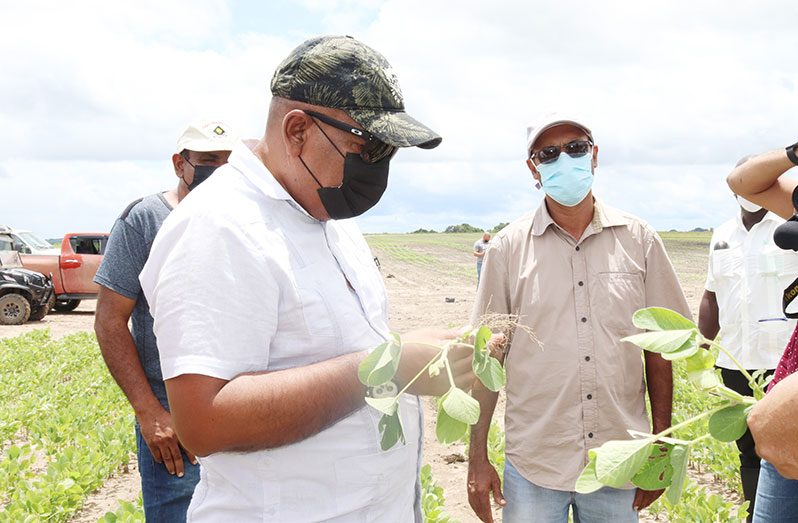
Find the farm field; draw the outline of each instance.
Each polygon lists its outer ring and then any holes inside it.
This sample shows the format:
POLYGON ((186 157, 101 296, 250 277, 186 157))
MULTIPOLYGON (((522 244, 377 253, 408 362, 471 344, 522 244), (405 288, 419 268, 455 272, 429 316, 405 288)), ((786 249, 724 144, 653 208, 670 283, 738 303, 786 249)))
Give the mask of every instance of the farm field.
MULTIPOLYGON (((0 388, 0 497, 6 512, 0 511, 0 521, 14 520, 25 511, 53 521, 93 522, 114 511, 105 521, 136 521, 138 481, 133 455, 132 413, 104 368, 92 334, 65 335, 70 332, 92 331, 94 302, 86 302, 76 313, 51 315, 37 325, 33 322, 10 331, 0 327, 0 374, 5 376, 0 388), (39 330, 45 326, 52 335, 39 330)), ((473 305, 476 280, 471 247, 480 234, 379 234, 366 237, 379 261, 391 302, 390 319, 392 329, 401 332, 430 325, 457 326, 467 322, 473 305)), ((734 512, 739 499, 736 475, 736 451, 732 444, 712 443, 694 453, 690 484, 680 507, 669 507, 659 501, 645 517, 644 521, 735 521, 734 512)), ((464 443, 444 446, 435 441, 432 402, 427 407, 425 462, 431 466, 426 472, 425 500, 432 521, 445 521, 444 516, 465 522, 477 520, 468 505, 465 490, 467 464, 463 461, 466 451, 464 443)), ((703 288, 710 233, 662 233, 694 314, 703 288)), ((682 375, 677 373, 676 412, 685 418, 702 409, 682 375)), ((497 454, 503 444, 499 427, 503 404, 499 404, 494 442, 497 454)))

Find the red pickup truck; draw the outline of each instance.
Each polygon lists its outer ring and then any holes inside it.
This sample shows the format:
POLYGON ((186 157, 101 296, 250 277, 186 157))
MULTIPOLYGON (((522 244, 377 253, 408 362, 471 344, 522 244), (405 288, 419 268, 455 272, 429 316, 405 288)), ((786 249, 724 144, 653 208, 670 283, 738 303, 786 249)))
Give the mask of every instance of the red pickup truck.
POLYGON ((60 254, 35 254, 20 252, 20 257, 25 268, 40 272, 45 275, 52 275, 56 299, 54 309, 61 312, 74 310, 83 299, 96 299, 99 286, 92 281, 101 263, 110 233, 70 233, 65 235, 62 241, 60 254))

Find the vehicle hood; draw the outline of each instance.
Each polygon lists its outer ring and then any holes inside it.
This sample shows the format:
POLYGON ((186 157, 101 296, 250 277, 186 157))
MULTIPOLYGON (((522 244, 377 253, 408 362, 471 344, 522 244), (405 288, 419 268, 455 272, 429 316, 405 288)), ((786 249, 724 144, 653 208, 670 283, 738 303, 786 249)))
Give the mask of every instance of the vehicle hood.
POLYGON ((9 278, 14 280, 21 285, 33 285, 42 287, 48 284, 47 278, 41 273, 22 268, 7 268, 3 269, 0 269, 0 277, 8 282, 9 278))

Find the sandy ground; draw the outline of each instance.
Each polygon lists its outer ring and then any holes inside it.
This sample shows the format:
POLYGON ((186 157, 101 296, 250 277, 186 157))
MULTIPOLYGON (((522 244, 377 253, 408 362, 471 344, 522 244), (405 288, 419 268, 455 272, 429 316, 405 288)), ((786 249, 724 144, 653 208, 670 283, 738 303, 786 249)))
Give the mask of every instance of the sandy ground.
MULTIPOLYGON (((434 253, 442 262, 433 266, 396 261, 387 256, 380 256, 382 268, 391 303, 390 320, 392 329, 401 333, 427 326, 459 326, 467 323, 473 306, 475 289, 475 276, 468 276, 461 253, 443 251, 434 253)), ((434 430, 435 415, 433 401, 426 401, 426 443, 424 451, 425 461, 432 466, 434 479, 445 491, 446 509, 450 516, 462 522, 478 521, 468 504, 465 486, 467 469, 465 445, 459 444, 446 446, 436 442, 434 430)), ((141 490, 134 457, 129 466, 107 482, 103 488, 89 496, 85 508, 71 521, 83 523, 95 522, 108 511, 116 510, 119 499, 133 501, 141 490)), ((86 301, 73 313, 56 313, 48 316, 42 321, 15 327, 0 327, 0 337, 11 337, 39 328, 49 328, 54 338, 82 330, 92 330, 95 301, 86 301)), ((697 304, 699 290, 688 284, 686 290, 691 305, 697 304)), ((504 404, 501 398, 495 417, 501 421, 504 404)), ((656 521, 644 514, 640 521, 656 521)), ((500 522, 500 513, 495 511, 496 520, 500 522)))

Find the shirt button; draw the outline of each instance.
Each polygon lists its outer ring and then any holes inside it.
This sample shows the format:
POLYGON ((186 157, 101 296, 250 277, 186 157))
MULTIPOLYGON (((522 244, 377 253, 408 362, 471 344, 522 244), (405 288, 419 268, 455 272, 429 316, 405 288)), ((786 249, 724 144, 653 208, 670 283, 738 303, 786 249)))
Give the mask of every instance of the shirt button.
POLYGON ((589 434, 588 432, 588 437, 591 438, 593 438, 593 434, 591 431, 589 434))
POLYGON ((578 284, 579 286, 583 286, 584 284, 584 282, 583 281, 579 281, 578 284))
POLYGON ((592 399, 592 394, 587 394, 587 399, 590 400, 592 399))
POLYGON ((582 317, 581 320, 583 323, 587 322, 587 318, 586 317, 582 317))
POLYGON ((578 247, 577 245, 575 248, 576 251, 579 251, 580 249, 579 245, 578 247))
POLYGON ((586 356, 585 359, 585 361, 590 361, 591 357, 590 359, 590 356, 586 356))

